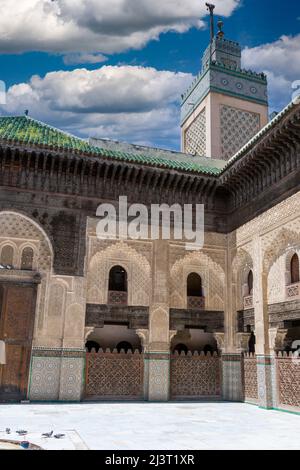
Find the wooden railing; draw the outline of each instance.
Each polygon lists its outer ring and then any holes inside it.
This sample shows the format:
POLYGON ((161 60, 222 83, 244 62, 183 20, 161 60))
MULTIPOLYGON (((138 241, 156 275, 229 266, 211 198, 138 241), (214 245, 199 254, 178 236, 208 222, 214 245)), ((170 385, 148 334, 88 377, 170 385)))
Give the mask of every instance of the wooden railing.
POLYGON ((128 301, 128 296, 127 292, 121 291, 108 291, 108 304, 111 305, 127 305, 128 301))
POLYGON ((188 297, 187 298, 187 308, 190 309, 197 309, 204 310, 205 308, 205 297, 202 297, 190 296, 188 297))
POLYGON ((300 283, 295 283, 286 287, 286 295, 287 299, 291 299, 298 298, 300 297, 300 283))

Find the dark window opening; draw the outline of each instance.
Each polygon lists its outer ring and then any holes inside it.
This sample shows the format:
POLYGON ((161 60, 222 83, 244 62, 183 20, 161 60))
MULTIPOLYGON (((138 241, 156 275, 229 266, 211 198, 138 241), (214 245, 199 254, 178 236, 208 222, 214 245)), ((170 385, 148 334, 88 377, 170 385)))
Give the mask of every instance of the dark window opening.
POLYGON ((119 343, 118 344, 116 348, 118 350, 118 354, 119 352, 120 354, 121 350, 124 350, 126 354, 128 351, 129 350, 133 351, 133 347, 130 343, 126 341, 123 341, 119 343))
POLYGON ((251 295, 253 294, 253 274, 252 270, 250 270, 248 276, 247 280, 248 290, 248 294, 251 295))
POLYGON ((119 266, 115 266, 110 270, 109 279, 109 291, 123 292, 127 292, 127 273, 123 267, 119 266))
POLYGON ((299 283, 299 258, 297 254, 294 254, 291 260, 291 264, 290 268, 291 270, 291 284, 298 283, 299 283))
POLYGON ((207 353, 209 352, 212 353, 214 352, 214 348, 210 345, 205 345, 203 349, 204 352, 207 353))
POLYGON ((184 352, 186 355, 188 351, 188 347, 184 344, 180 343, 179 345, 178 343, 174 349, 174 353, 175 352, 177 351, 180 355, 182 351, 183 352, 184 352))
POLYGON ((97 342, 93 341, 87 341, 85 345, 86 350, 89 352, 93 351, 91 350, 94 349, 98 354, 99 348, 100 350, 100 346, 97 342))
POLYGON ((249 353, 250 353, 254 354, 255 352, 255 348, 256 340, 254 332, 252 330, 251 335, 249 339, 248 347, 249 349, 249 353))
POLYGON ((187 279, 187 296, 190 297, 202 297, 202 280, 200 276, 196 273, 190 273, 187 279))

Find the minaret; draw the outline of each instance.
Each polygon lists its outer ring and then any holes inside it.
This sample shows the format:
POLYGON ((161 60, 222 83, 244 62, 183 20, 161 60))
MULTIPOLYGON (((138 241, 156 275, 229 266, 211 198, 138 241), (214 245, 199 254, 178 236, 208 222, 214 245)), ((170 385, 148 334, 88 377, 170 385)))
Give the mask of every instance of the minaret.
POLYGON ((239 43, 226 39, 223 30, 223 21, 218 21, 218 33, 214 35, 214 5, 206 4, 210 12, 211 24, 210 30, 211 40, 203 55, 202 62, 202 70, 190 87, 182 97, 181 110, 182 152, 206 156, 212 158, 227 160, 232 156, 258 132, 268 121, 268 106, 267 79, 265 75, 242 69, 241 60, 241 47, 239 43))

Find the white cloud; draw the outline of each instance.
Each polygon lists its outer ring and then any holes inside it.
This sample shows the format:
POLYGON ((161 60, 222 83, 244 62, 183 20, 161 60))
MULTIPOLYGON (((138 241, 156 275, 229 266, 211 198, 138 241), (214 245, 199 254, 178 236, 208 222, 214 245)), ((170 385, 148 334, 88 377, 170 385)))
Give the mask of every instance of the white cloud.
POLYGON ((264 44, 254 48, 246 48, 243 52, 243 65, 248 68, 259 71, 263 71, 268 75, 270 100, 271 108, 279 110, 291 101, 293 91, 292 86, 293 82, 300 79, 300 34, 295 36, 283 36, 275 42, 264 44))
MULTIPOLYGON (((112 53, 142 47, 151 39, 157 39, 161 33, 169 31, 185 32, 192 26, 203 27, 203 19, 207 14, 205 3, 197 0, 129 0, 0 0, 0 53, 15 53, 27 51, 40 51, 64 53, 73 52, 93 52, 112 53)), ((217 11, 219 15, 229 16, 239 4, 241 0, 215 0, 217 11)))
POLYGON ((133 66, 104 66, 99 69, 91 71, 84 69, 78 69, 70 72, 62 71, 48 73, 44 78, 33 76, 29 82, 15 85, 8 89, 7 96, 7 104, 3 110, 11 114, 23 114, 24 110, 28 109, 31 116, 65 129, 85 137, 89 135, 150 144, 166 145, 170 147, 179 146, 179 101, 180 95, 192 81, 193 75, 133 66))

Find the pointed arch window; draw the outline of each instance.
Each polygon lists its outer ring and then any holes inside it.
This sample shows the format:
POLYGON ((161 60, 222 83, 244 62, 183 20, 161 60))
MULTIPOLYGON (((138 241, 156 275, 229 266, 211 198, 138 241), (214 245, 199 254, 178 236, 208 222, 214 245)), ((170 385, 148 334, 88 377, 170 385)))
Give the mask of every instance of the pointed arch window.
POLYGON ((200 275, 196 273, 190 273, 187 278, 187 308, 192 309, 204 309, 204 301, 203 292, 202 279, 200 275))
POLYGON ((187 296, 190 297, 202 297, 202 281, 201 276, 196 273, 190 273, 187 279, 187 296))
POLYGON ((299 272, 299 258, 297 254, 295 253, 291 259, 290 267, 291 279, 291 284, 299 283, 300 279, 299 272))
POLYGON ((25 247, 22 252, 21 263, 21 269, 24 270, 32 270, 33 264, 34 253, 32 248, 30 247, 25 247))
POLYGON ((128 286, 127 273, 125 269, 121 266, 115 266, 111 268, 109 275, 109 283, 108 304, 127 304, 127 298, 128 286))
POLYGON ((14 251, 13 247, 9 245, 5 245, 2 249, 1 251, 1 255, 0 262, 2 267, 7 268, 11 268, 13 267, 13 263, 14 251))
POLYGON ((254 271, 250 270, 248 275, 247 282, 248 290, 248 294, 251 295, 253 294, 253 272, 254 271))

